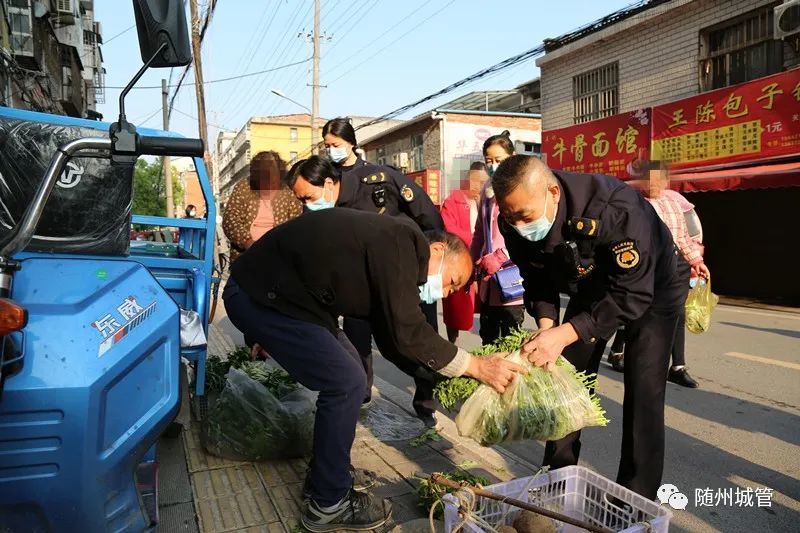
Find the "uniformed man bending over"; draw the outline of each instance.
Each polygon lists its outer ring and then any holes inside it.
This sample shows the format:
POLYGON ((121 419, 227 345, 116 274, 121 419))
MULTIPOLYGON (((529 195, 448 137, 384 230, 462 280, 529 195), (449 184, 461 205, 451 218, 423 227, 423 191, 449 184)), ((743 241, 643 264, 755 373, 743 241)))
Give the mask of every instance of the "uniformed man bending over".
POLYGON ((456 235, 437 231, 427 239, 414 224, 401 218, 384 217, 349 209, 332 209, 305 214, 272 230, 260 239, 232 265, 230 279, 223 294, 228 316, 237 328, 260 344, 292 377, 311 390, 319 391, 314 436, 313 459, 306 487, 311 498, 301 520, 310 531, 321 532, 337 529, 370 529, 382 525, 391 513, 386 503, 354 490, 350 464, 350 453, 366 380, 365 372, 351 343, 337 326, 338 316, 351 316, 369 320, 381 352, 405 358, 446 376, 469 375, 502 391, 520 368, 499 357, 478 359, 443 339, 430 327, 418 305, 421 295, 435 293, 446 295, 463 287, 472 277, 472 263, 468 249, 456 235))
MULTIPOLYGON (((409 217, 424 232, 444 229, 442 218, 429 197, 419 186, 402 173, 384 166, 373 165, 360 160, 344 174, 327 158, 313 156, 298 165, 286 178, 288 186, 310 211, 334 207, 345 207, 383 215, 409 217)), ((372 333, 369 321, 345 316, 342 328, 358 352, 367 375, 367 380, 364 403, 369 404, 373 380, 372 333)), ((416 386, 412 404, 417 414, 427 427, 435 427, 437 423, 434 415, 433 382, 429 373, 420 373, 415 365, 394 361, 405 372, 413 377, 416 386)), ((430 298, 422 301, 420 305, 430 325, 438 331, 436 300, 430 298)))
MULTIPOLYGON (((512 260, 519 266, 524 280, 526 308, 544 331, 523 347, 523 352, 536 365, 552 365, 561 353, 579 369, 596 374, 606 342, 623 323, 630 333, 625 369, 622 450, 617 482, 649 498, 654 499, 662 478, 664 455, 664 398, 671 347, 679 315, 687 295, 689 266, 678 257, 671 235, 648 202, 638 192, 613 177, 552 171, 537 158, 515 155, 502 163, 491 180, 503 220, 500 227, 512 260), (559 291, 571 295, 563 323, 559 325, 559 291)), ((546 444, 544 463, 556 468, 577 463, 580 447, 580 431, 546 444)))

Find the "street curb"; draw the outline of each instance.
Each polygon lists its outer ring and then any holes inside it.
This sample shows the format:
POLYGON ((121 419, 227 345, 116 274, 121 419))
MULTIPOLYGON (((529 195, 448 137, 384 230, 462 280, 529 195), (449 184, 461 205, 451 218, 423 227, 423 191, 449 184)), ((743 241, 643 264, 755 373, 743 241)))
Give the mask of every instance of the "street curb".
MULTIPOLYGON (((481 446, 471 439, 460 436, 454 422, 447 417, 441 415, 437 417, 438 425, 442 428, 439 432, 454 444, 466 449, 497 469, 505 470, 511 472, 512 470, 508 467, 510 463, 528 470, 533 473, 539 470, 541 466, 532 463, 507 450, 496 446, 488 447, 481 446)), ((411 414, 415 414, 407 406, 411 405, 412 396, 401 389, 377 376, 374 376, 374 383, 381 396, 411 414)))

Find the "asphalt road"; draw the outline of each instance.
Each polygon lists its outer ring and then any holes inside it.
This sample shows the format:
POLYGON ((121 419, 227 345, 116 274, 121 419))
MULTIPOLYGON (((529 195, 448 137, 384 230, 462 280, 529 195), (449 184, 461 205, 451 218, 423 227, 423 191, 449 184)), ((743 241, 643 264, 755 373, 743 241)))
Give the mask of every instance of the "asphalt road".
MULTIPOLYGON (((664 482, 676 485, 690 499, 687 509, 674 511, 671 530, 743 532, 766 531, 800 531, 800 521, 800 314, 766 311, 738 307, 718 306, 710 330, 702 335, 687 334, 687 364, 691 373, 702 385, 694 391, 668 383, 666 414, 667 431, 664 482), (771 507, 758 507, 755 488, 772 488, 771 507), (696 490, 706 495, 713 494, 712 506, 696 505, 696 490), (745 505, 747 487, 752 488, 752 506, 745 505), (737 487, 743 500, 736 504, 737 487), (730 493, 733 501, 725 500, 730 493)), ((610 423, 606 428, 590 428, 583 433, 581 463, 611 479, 615 479, 620 451, 623 389, 622 376, 603 363, 601 367, 598 389, 610 423)), ((412 393, 413 381, 379 357, 376 361, 376 375, 412 393)), ((543 447, 540 443, 527 441, 506 445, 507 449, 537 465, 541 462, 543 447)), ((468 349, 480 344, 476 334, 462 332, 458 344, 468 349)), ((526 327, 535 327, 529 318, 526 327)))
MULTIPOLYGON (((687 334, 687 362, 691 373, 701 384, 700 389, 690 390, 671 384, 667 386, 665 483, 672 483, 687 495, 689 503, 685 511, 675 510, 671 530, 743 532, 768 531, 800 531, 800 515, 800 313, 768 311, 721 305, 716 309, 710 331, 700 335, 687 334), (759 507, 755 495, 756 488, 772 489, 769 507, 759 507), (752 488, 752 507, 736 501, 736 489, 752 488), (696 505, 696 491, 712 495, 711 505, 696 505), (731 494, 734 501, 725 501, 726 494, 731 494)), ((598 389, 610 423, 607 427, 586 429, 583 438, 582 464, 613 480, 617 470, 620 448, 623 392, 622 375, 602 364, 598 389)), ((376 375, 411 394, 414 382, 389 363, 377 356, 375 364, 376 375)), ((528 441, 506 445, 507 449, 537 465, 541 462, 543 447, 540 443, 528 441)), ((241 338, 224 315, 224 309, 220 306, 217 323, 239 343, 241 338)), ((479 344, 479 336, 463 331, 457 344, 469 349, 479 344)), ((529 318, 526 327, 535 327, 529 318)))

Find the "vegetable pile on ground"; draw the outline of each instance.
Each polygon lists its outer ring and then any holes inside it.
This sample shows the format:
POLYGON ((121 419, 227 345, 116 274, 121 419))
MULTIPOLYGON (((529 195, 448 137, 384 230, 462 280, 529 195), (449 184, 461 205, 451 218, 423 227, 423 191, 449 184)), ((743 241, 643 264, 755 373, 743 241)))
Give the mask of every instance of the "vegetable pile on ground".
POLYGON ((557 440, 572 432, 587 426, 603 426, 608 423, 598 398, 592 391, 596 382, 596 376, 580 372, 562 357, 556 363, 554 370, 548 371, 533 365, 521 357, 518 349, 530 336, 529 332, 517 331, 492 345, 484 346, 472 353, 478 356, 484 356, 499 352, 513 352, 506 358, 527 368, 528 375, 520 375, 502 395, 470 378, 460 377, 442 381, 435 386, 434 395, 444 407, 451 410, 461 405, 456 421, 459 432, 462 436, 467 436, 486 446, 506 441, 531 439, 538 440, 557 440))
POLYGON ((207 361, 207 382, 210 391, 221 391, 219 397, 211 407, 203 426, 203 443, 207 450, 214 455, 237 460, 258 461, 262 460, 301 457, 309 454, 312 448, 316 396, 298 384, 283 370, 259 361, 250 361, 249 348, 237 348, 224 359, 217 356, 210 356, 207 361))

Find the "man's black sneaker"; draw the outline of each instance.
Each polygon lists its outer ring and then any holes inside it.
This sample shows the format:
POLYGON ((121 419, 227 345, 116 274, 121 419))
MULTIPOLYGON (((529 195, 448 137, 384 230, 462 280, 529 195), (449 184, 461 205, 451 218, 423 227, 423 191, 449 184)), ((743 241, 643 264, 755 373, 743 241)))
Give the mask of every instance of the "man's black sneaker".
POLYGON ((699 388, 699 383, 690 376, 686 367, 675 368, 673 367, 669 369, 668 380, 669 381, 687 388, 699 388))
POLYGON ((439 430, 440 428, 435 413, 429 414, 421 414, 417 416, 423 423, 426 429, 432 429, 439 430))
POLYGON ((324 533, 342 529, 361 531, 373 530, 385 524, 391 515, 392 509, 391 503, 385 500, 374 497, 366 493, 352 490, 339 504, 329 508, 322 508, 312 499, 307 506, 301 518, 302 525, 308 530, 315 533, 324 533))
MULTIPOLYGON (((361 492, 366 491, 374 486, 376 481, 377 475, 375 472, 363 469, 357 469, 351 464, 350 470, 353 481, 353 490, 361 492)), ((302 495, 303 501, 307 504, 311 499, 311 486, 309 474, 307 474, 304 482, 302 495)))

